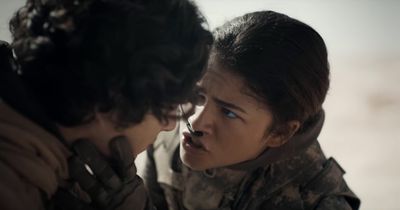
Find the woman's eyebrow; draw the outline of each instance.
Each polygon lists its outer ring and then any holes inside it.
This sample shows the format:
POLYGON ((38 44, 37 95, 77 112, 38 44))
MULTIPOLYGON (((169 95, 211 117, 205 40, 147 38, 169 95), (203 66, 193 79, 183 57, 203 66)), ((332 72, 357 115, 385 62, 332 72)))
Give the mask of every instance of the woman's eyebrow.
POLYGON ((213 100, 218 104, 222 106, 237 110, 245 114, 247 114, 247 112, 242 108, 236 105, 222 100, 215 97, 212 97, 213 100))

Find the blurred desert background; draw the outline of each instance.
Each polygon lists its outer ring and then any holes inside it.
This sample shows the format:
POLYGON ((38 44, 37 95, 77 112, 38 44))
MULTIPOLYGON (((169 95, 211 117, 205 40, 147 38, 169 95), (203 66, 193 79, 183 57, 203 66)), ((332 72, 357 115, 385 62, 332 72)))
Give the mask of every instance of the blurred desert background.
MULTIPOLYGON (((400 1, 392 0, 355 0, 351 1, 339 0, 282 0, 278 1, 266 0, 196 0, 211 29, 234 17, 258 10, 272 10, 283 13, 300 20, 314 27, 322 36, 325 40, 328 48, 331 68, 331 87, 324 106, 326 111, 326 122, 319 139, 327 156, 334 156, 346 171, 345 178, 352 189, 362 200, 361 210, 389 210, 400 209, 400 162, 400 132, 400 5, 400 1)), ((26 1, 20 0, 0 0, 0 39, 11 41, 8 29, 8 21, 15 10, 26 1)), ((143 156, 138 156, 137 163, 140 170, 143 164, 143 156)))

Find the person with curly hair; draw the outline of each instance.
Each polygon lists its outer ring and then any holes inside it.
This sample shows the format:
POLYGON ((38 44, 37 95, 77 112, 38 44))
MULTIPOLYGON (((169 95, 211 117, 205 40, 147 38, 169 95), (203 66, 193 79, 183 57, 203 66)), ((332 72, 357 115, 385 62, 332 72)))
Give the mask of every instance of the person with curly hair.
POLYGON ((179 104, 191 103, 195 84, 202 77, 213 39, 211 33, 204 27, 205 21, 194 4, 187 0, 29 0, 15 13, 9 24, 13 39, 11 45, 0 42, 0 208, 4 210, 49 209, 151 209, 151 204, 146 194, 142 181, 136 174, 134 158, 154 141, 159 132, 172 130, 180 117, 177 110, 179 104))
POLYGON ((343 178, 344 171, 333 158, 326 158, 317 140, 323 126, 325 113, 322 107, 329 87, 329 67, 327 50, 323 39, 312 27, 286 15, 271 11, 260 11, 246 14, 229 21, 215 30, 214 35, 215 39, 206 73, 199 83, 198 98, 198 111, 187 122, 170 133, 160 135, 158 140, 147 151, 148 156, 143 176, 153 202, 159 209, 182 210, 209 209, 258 210, 334 210, 338 209, 345 210, 358 209, 360 202, 356 195, 352 192, 343 178))

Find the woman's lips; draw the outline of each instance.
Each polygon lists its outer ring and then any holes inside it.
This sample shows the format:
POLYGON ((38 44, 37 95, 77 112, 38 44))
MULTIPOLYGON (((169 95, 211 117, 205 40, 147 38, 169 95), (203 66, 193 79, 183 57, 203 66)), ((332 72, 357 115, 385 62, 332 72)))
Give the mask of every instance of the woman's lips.
POLYGON ((189 132, 183 132, 183 144, 188 147, 198 150, 209 151, 208 147, 201 141, 201 139, 194 137, 193 138, 189 132))

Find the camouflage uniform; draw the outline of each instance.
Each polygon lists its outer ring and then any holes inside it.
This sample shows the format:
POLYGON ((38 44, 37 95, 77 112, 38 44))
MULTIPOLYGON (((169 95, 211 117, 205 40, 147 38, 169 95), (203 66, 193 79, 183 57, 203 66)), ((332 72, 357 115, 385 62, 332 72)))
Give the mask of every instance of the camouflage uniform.
POLYGON ((350 210, 359 208, 360 202, 356 196, 349 188, 343 178, 344 171, 333 158, 326 159, 319 145, 317 139, 323 124, 324 116, 323 111, 310 126, 303 132, 295 136, 285 145, 275 149, 268 149, 256 159, 227 167, 204 171, 194 171, 182 164, 179 158, 179 128, 173 133, 166 133, 160 136, 154 145, 147 151, 148 155, 146 166, 143 176, 154 204, 160 209, 171 209, 175 210, 188 209, 205 209, 209 210, 224 209, 272 209, 276 210, 291 209, 313 209, 322 210, 337 209, 350 210))

